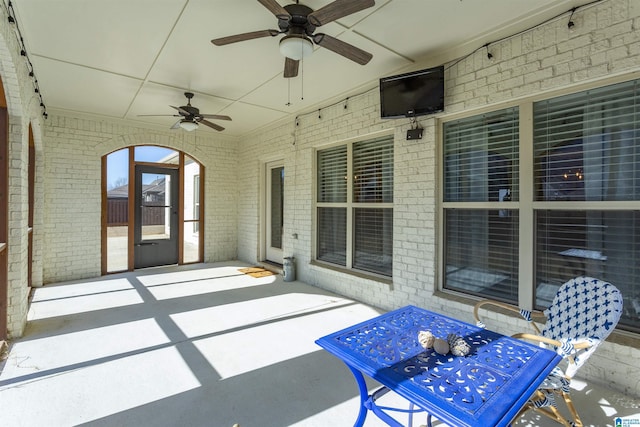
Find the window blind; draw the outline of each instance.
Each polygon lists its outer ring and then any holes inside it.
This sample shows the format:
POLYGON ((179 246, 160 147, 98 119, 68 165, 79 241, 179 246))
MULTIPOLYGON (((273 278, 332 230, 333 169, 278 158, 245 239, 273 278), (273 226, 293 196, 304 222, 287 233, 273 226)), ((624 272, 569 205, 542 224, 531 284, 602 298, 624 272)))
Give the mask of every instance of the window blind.
POLYGON ((444 123, 444 171, 445 259, 444 288, 515 303, 518 299, 518 211, 514 209, 505 209, 500 206, 502 202, 518 201, 519 169, 519 110, 515 107, 444 123), (473 207, 478 202, 495 202, 495 209, 473 207), (446 206, 447 202, 467 203, 464 207, 454 209, 446 206))
POLYGON ((516 107, 444 123, 444 202, 496 201, 518 200, 518 187, 519 123, 518 110, 516 107))
POLYGON ((510 211, 475 209, 446 209, 445 214, 445 263, 444 288, 514 303, 518 302, 518 211, 510 211))
POLYGON ((353 171, 354 175, 353 186, 354 202, 376 202, 393 203, 393 142, 391 136, 374 140, 361 142, 353 144, 353 171))
POLYGON ((635 321, 638 330, 637 322, 640 311, 640 294, 638 290, 637 279, 640 275, 640 214, 637 210, 621 211, 591 211, 541 210, 536 212, 536 277, 537 281, 536 304, 541 309, 548 307, 557 289, 565 282, 574 277, 586 275, 608 281, 620 289, 625 297, 628 308, 623 316, 623 322, 635 321))
POLYGON ((363 270, 378 273, 389 276, 392 274, 393 224, 393 209, 378 209, 356 208, 354 212, 355 233, 354 238, 355 250, 353 267, 363 270))
POLYGON ((621 290, 626 308, 619 323, 629 330, 640 331, 640 287, 637 280, 640 274, 640 217, 637 203, 640 199, 640 109, 640 82, 635 80, 541 101, 534 104, 534 170, 535 200, 541 202, 573 201, 591 203, 578 205, 571 210, 564 205, 556 210, 551 202, 535 210, 536 249, 535 278, 537 307, 544 308, 549 305, 558 287, 575 276, 586 275, 610 282, 621 290), (628 202, 628 206, 620 203, 621 209, 611 210, 610 202, 628 202))
POLYGON ((317 187, 317 198, 318 202, 331 202, 338 203, 347 201, 347 146, 341 146, 339 147, 323 150, 318 152, 317 163, 318 174, 317 187))
POLYGON ((346 267, 346 252, 347 208, 342 208, 320 207, 317 212, 318 221, 317 230, 318 242, 317 259, 346 267))
POLYGON ((640 144, 636 143, 640 135, 640 89, 637 81, 631 81, 534 103, 534 136, 536 201, 609 201, 640 200, 640 144))

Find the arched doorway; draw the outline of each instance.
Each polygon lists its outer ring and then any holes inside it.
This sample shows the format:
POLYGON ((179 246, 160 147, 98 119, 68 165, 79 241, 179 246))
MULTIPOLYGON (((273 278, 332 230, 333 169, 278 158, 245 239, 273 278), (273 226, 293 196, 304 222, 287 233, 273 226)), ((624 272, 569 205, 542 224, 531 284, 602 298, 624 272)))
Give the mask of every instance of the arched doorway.
POLYGON ((127 147, 103 156, 102 185, 102 270, 103 274, 161 265, 184 264, 202 262, 204 257, 203 248, 204 214, 203 193, 204 169, 199 162, 184 153, 168 148, 148 145, 127 147))

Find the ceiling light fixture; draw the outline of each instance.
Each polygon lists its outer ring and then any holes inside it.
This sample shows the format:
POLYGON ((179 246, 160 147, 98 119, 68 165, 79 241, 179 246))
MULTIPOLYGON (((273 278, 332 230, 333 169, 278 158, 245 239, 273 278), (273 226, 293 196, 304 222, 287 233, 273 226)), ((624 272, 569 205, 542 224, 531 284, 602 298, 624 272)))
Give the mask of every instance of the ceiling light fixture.
POLYGON ((196 130, 199 126, 197 122, 185 119, 184 119, 180 122, 179 126, 186 131, 190 132, 196 130))
POLYGON ((286 57, 295 60, 300 60, 311 55, 313 51, 313 43, 306 36, 289 35, 282 38, 280 42, 279 47, 281 54, 286 57))

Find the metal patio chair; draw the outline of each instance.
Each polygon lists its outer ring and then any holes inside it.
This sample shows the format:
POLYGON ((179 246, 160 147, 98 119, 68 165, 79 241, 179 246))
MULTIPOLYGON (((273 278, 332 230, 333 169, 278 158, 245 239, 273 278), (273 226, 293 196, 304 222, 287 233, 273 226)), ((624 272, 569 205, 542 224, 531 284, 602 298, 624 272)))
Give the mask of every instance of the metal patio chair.
POLYGON ((558 290, 550 306, 543 313, 547 323, 539 327, 532 319, 531 312, 518 309, 504 303, 488 300, 479 301, 474 308, 474 317, 479 327, 485 327, 479 316, 479 309, 490 305, 511 311, 519 312, 533 328, 536 333, 518 333, 514 337, 537 342, 541 345, 553 349, 562 356, 563 360, 544 381, 520 413, 519 416, 530 410, 535 410, 566 426, 583 426, 582 422, 572 402, 570 395, 570 382, 578 370, 615 328, 622 314, 623 299, 619 290, 609 283, 590 277, 576 277, 563 284, 558 290), (572 419, 568 419, 557 409, 556 396, 562 399, 571 415, 572 419))

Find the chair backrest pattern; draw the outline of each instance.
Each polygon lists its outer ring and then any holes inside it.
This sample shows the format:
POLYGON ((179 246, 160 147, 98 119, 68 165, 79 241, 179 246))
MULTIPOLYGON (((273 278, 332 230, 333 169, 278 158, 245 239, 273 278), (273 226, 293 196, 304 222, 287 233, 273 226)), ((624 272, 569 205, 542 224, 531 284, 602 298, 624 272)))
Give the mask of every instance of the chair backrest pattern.
POLYGON ((561 286, 555 296, 551 305, 543 314, 548 318, 541 335, 563 342, 563 347, 557 351, 565 357, 570 354, 574 355, 575 365, 570 367, 566 373, 567 377, 572 377, 578 369, 615 328, 621 316, 623 300, 620 291, 614 286, 609 283, 590 277, 576 277, 561 286), (593 344, 587 350, 576 352, 573 348, 573 344, 586 339, 593 344))

